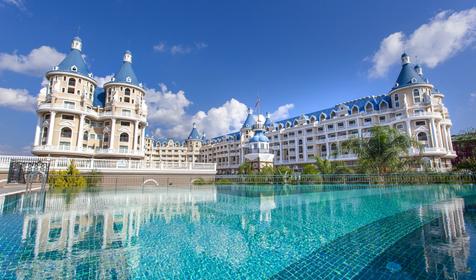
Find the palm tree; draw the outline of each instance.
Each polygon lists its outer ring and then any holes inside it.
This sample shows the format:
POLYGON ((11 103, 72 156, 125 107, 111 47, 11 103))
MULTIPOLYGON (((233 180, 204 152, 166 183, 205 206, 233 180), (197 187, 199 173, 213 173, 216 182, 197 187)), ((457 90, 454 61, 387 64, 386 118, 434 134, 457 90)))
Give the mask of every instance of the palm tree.
POLYGON ((389 127, 375 126, 370 129, 371 137, 367 138, 356 138, 345 141, 342 145, 343 149, 357 154, 359 166, 363 171, 379 175, 390 172, 401 171, 410 167, 411 163, 415 162, 415 158, 408 158, 409 149, 414 146, 418 147, 422 146, 416 141, 409 136, 401 133, 397 130, 389 127))

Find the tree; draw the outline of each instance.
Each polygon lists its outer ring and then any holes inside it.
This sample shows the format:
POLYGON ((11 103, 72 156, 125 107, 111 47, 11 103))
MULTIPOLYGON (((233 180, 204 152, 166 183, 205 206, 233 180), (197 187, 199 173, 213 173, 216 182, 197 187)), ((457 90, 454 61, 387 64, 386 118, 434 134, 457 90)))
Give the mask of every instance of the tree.
POLYGON ((79 190, 87 186, 87 182, 85 178, 81 175, 79 171, 76 167, 73 160, 71 161, 66 171, 54 171, 50 173, 48 181, 50 188, 54 190, 79 190))
POLYGON ((239 166, 238 174, 243 175, 249 175, 253 173, 252 166, 250 162, 245 162, 239 166))
POLYGON ((314 164, 307 164, 303 166, 303 170, 302 174, 308 175, 312 175, 319 174, 319 172, 317 168, 314 164))
POLYGON ((290 168, 286 166, 278 166, 276 167, 275 168, 275 174, 278 175, 283 175, 283 176, 292 174, 293 172, 294 171, 290 168))
POLYGON ((415 160, 408 157, 409 149, 413 146, 420 147, 420 144, 407 135, 401 133, 397 130, 389 127, 376 126, 371 128, 371 136, 368 138, 356 138, 345 141, 342 145, 343 149, 357 154, 359 166, 363 171, 370 173, 374 173, 378 175, 391 172, 400 171, 403 169, 409 168, 411 163, 415 162, 415 160))
POLYGON ((270 166, 266 166, 262 168, 260 172, 260 175, 270 176, 274 175, 274 168, 270 166))
POLYGON ((455 165, 455 168, 458 170, 465 170, 470 171, 474 173, 476 173, 476 158, 468 158, 461 161, 455 165))
POLYGON ((329 160, 318 157, 317 159, 316 157, 316 163, 318 172, 319 172, 322 174, 330 174, 334 173, 333 165, 332 164, 329 160))

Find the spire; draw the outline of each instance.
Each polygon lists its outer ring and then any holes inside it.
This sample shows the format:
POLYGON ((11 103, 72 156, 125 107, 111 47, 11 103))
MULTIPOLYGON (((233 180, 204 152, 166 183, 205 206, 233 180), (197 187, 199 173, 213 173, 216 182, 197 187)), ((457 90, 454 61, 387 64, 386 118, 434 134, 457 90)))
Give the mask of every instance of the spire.
POLYGON ((123 59, 123 64, 122 64, 120 69, 119 70, 114 76, 113 80, 110 82, 115 83, 123 83, 130 84, 141 87, 141 85, 138 80, 133 69, 132 64, 132 53, 128 50, 124 52, 123 59))
POLYGON ((54 67, 53 71, 66 72, 83 75, 83 76, 92 77, 92 75, 90 72, 81 52, 82 46, 82 40, 78 37, 74 37, 71 44, 71 50, 68 54, 58 66, 54 67))
POLYGON ((251 129, 253 126, 255 122, 254 118, 252 114, 253 112, 251 108, 248 108, 247 113, 248 111, 247 117, 242 127, 244 129, 251 129))
POLYGON ((196 123, 193 123, 191 132, 190 133, 187 139, 188 140, 197 140, 201 141, 202 139, 202 137, 198 131, 196 127, 196 123))
POLYGON ((267 128, 273 125, 271 118, 271 115, 268 111, 266 114, 266 119, 264 125, 267 128))

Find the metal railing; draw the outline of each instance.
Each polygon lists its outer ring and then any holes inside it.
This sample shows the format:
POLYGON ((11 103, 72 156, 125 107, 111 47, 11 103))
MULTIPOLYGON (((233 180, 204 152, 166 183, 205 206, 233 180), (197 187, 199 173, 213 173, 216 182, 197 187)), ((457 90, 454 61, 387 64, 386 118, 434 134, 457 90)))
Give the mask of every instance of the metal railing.
POLYGON ((370 174, 328 174, 306 175, 295 174, 285 175, 217 175, 215 178, 215 183, 220 184, 357 184, 374 185, 378 184, 391 185, 429 184, 476 184, 476 174, 472 173, 422 173, 400 173, 380 175, 370 174))

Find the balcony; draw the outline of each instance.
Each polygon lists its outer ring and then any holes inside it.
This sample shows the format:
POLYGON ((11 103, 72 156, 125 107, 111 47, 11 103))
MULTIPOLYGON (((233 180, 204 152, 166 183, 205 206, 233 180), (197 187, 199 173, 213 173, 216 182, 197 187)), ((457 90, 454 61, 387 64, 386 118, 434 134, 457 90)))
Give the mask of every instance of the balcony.
POLYGON ((65 145, 53 146, 55 145, 44 145, 40 146, 34 146, 32 149, 32 153, 39 155, 47 155, 51 154, 56 155, 71 155, 94 156, 100 156, 123 157, 130 157, 141 158, 145 156, 144 151, 137 150, 119 149, 105 149, 99 148, 93 149, 85 147, 80 147, 65 145))

